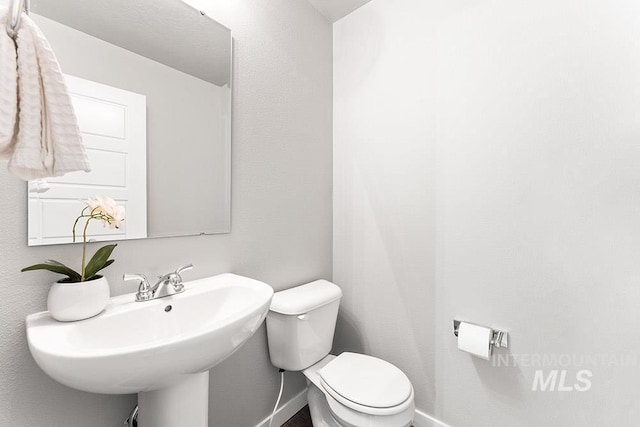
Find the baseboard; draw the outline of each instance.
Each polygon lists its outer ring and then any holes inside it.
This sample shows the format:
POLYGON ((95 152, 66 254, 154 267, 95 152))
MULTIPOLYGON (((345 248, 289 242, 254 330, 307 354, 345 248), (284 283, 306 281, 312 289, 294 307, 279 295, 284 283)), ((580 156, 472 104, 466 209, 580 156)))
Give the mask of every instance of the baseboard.
MULTIPOLYGON (((274 416, 272 425, 275 427, 279 427, 292 417, 306 405, 307 405, 307 390, 306 388, 299 393, 287 402, 281 405, 276 412, 274 416)), ((263 420, 255 427, 268 427, 270 414, 263 420)))
POLYGON ((422 411, 416 409, 415 414, 414 423, 414 427, 450 427, 450 426, 426 413, 422 411))

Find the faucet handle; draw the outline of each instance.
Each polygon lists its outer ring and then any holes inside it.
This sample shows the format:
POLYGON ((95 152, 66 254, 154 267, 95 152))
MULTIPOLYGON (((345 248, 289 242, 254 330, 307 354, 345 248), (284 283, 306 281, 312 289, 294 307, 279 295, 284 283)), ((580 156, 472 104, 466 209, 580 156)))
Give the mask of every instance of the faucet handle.
POLYGON ((136 294, 136 301, 148 301, 153 297, 153 293, 150 285, 145 275, 141 274, 123 274, 123 281, 139 281, 139 285, 138 290, 136 294))
POLYGON ((192 264, 188 264, 188 265, 176 269, 175 273, 172 273, 175 275, 172 284, 176 292, 181 292, 184 290, 184 286, 182 282, 182 278, 181 273, 185 271, 187 271, 193 269, 193 265, 192 264))
POLYGON ((175 273, 179 275, 183 272, 186 271, 190 270, 194 268, 193 264, 189 264, 187 265, 186 265, 177 269, 176 269, 175 273))
POLYGON ((123 281, 132 281, 136 280, 142 282, 147 281, 146 275, 142 274, 130 274, 126 273, 124 274, 123 275, 123 281))

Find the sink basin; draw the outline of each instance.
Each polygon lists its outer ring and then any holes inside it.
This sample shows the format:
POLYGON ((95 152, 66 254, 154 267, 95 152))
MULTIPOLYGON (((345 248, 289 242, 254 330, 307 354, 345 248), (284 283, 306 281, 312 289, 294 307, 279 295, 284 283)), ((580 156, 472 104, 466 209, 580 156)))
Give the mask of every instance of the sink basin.
POLYGON ((59 322, 50 317, 48 311, 27 316, 26 324, 29 347, 36 362, 47 374, 60 383, 79 390, 98 393, 119 394, 137 393, 170 388, 187 380, 194 374, 205 373, 208 387, 208 370, 229 356, 251 337, 264 321, 274 290, 263 282, 232 274, 223 274, 218 276, 187 282, 183 293, 146 302, 135 302, 133 293, 112 298, 105 311, 93 318, 76 322, 59 322))

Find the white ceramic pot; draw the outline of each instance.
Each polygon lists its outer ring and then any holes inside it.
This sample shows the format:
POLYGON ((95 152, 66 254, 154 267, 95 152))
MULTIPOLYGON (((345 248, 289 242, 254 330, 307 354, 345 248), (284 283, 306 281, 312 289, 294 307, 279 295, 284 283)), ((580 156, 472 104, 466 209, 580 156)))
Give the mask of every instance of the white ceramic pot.
POLYGON ((95 316, 105 309, 110 297, 110 291, 107 279, 101 276, 96 279, 83 282, 57 282, 52 285, 48 295, 48 309, 52 317, 59 321, 74 321, 86 319, 95 316))

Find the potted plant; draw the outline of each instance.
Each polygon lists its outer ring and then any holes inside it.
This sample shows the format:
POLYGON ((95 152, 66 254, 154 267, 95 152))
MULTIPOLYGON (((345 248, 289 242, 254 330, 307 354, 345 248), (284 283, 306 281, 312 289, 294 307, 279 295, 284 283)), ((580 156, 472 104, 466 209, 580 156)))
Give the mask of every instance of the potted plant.
POLYGON ((48 295, 48 308, 52 317, 59 321, 73 321, 80 320, 95 316, 105 308, 109 300, 110 294, 108 282, 105 278, 97 273, 112 264, 114 260, 109 258, 117 244, 106 245, 97 250, 90 260, 86 262, 87 231, 89 224, 92 220, 98 220, 110 228, 117 229, 121 227, 125 216, 124 207, 117 205, 115 201, 107 197, 98 197, 88 199, 84 208, 75 221, 72 228, 73 242, 76 242, 76 227, 84 219, 81 267, 79 272, 55 260, 50 260, 24 268, 20 271, 46 270, 66 276, 53 284, 48 295))

